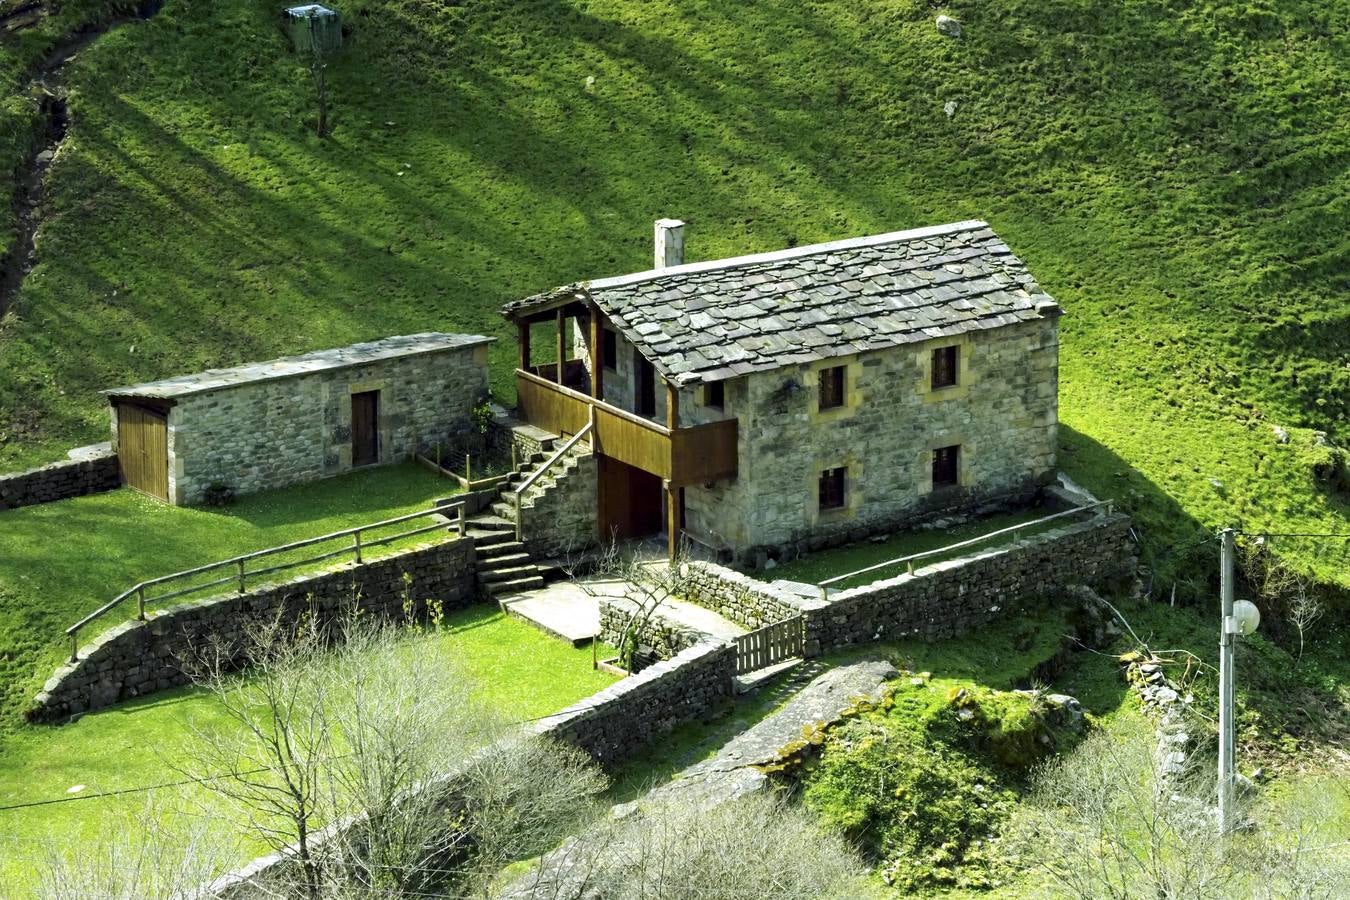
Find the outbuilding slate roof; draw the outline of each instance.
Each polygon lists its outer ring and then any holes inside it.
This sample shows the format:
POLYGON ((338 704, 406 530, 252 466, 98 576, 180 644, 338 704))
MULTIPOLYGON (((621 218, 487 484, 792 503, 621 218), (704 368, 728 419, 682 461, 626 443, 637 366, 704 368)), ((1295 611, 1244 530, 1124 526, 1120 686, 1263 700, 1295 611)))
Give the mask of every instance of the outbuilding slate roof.
POLYGON ((616 328, 646 356, 663 376, 680 384, 716 380, 808 362, 1018 323, 1060 313, 1053 300, 1041 290, 1024 265, 983 221, 963 222, 796 248, 770 253, 690 264, 572 285, 506 305, 502 313, 513 318, 572 299, 593 300, 616 328))
POLYGON ((395 337, 229 368, 208 370, 200 373, 102 391, 109 396, 167 399, 202 393, 247 383, 271 380, 360 365, 382 360, 492 343, 494 338, 484 336, 429 332, 395 337))

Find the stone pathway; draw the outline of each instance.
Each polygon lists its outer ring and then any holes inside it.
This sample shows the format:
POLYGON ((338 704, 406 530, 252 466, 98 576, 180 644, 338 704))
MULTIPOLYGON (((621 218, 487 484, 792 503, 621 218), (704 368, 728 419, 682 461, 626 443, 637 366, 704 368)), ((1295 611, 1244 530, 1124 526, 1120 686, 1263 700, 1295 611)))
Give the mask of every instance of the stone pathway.
POLYGON ((770 780, 758 767, 778 761, 780 749, 801 737, 807 725, 834 723, 860 696, 879 701, 882 685, 899 674, 888 661, 868 660, 826 671, 805 686, 779 710, 727 742, 714 757, 688 767, 641 799, 612 807, 607 821, 571 838, 542 858, 539 871, 554 873, 543 886, 534 872, 514 881, 499 896, 518 900, 582 896, 584 873, 568 871, 591 857, 598 843, 613 841, 612 821, 644 816, 644 810, 672 803, 706 809, 767 789, 770 780))
MULTIPOLYGON (((624 595, 624 582, 620 579, 593 576, 582 578, 577 582, 560 581, 502 599, 501 606, 507 613, 529 622, 544 631, 580 646, 594 639, 599 630, 599 596, 620 597, 624 595)), ((725 619, 715 612, 694 604, 671 599, 662 603, 659 609, 660 615, 692 630, 724 640, 730 640, 745 633, 745 629, 725 619)))

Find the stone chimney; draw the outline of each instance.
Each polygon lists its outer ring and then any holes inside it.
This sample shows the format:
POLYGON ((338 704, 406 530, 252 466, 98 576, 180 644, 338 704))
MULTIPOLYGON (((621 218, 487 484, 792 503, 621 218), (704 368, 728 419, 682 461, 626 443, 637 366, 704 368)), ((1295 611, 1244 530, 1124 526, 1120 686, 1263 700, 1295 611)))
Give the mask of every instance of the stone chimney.
POLYGON ((658 270, 684 264, 684 221, 672 219, 660 219, 655 222, 654 257, 654 268, 658 270))

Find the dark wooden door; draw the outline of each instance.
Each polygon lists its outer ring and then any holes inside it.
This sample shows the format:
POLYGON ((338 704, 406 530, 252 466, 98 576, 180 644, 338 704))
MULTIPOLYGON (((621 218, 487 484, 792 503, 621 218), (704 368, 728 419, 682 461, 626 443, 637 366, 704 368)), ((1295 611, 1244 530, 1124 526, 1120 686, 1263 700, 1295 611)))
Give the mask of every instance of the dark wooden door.
POLYGON ((653 416, 656 410, 655 391, 655 373, 652 365, 635 349, 634 358, 636 385, 635 398, 635 413, 644 416, 653 416))
POLYGON ((362 466, 379 462, 379 436, 378 427, 379 405, 379 391, 370 391, 352 394, 352 466, 362 466))
POLYGON ((167 418, 165 413, 130 403, 118 403, 118 458, 122 479, 126 484, 136 490, 165 501, 169 500, 168 489, 167 418))
POLYGON ((659 533, 663 529, 662 512, 662 479, 657 476, 608 457, 600 456, 600 503, 599 518, 602 541, 621 540, 644 537, 659 533))

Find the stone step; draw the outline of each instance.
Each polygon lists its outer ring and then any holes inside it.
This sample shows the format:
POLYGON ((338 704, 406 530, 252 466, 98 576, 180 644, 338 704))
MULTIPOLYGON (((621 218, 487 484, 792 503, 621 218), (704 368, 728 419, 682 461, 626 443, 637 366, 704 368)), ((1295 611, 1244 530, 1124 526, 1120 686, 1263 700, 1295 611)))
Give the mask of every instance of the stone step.
POLYGON ((514 504, 501 501, 492 503, 490 509, 497 516, 514 522, 514 504))
POLYGON ((546 581, 538 574, 507 581, 497 581, 484 584, 484 589, 490 598, 497 599, 505 596, 517 594, 543 587, 546 581))
POLYGON ((531 562, 523 565, 498 569, 478 569, 478 578, 481 585, 485 587, 494 584, 505 582, 517 582, 532 578, 538 578, 541 587, 543 583, 543 579, 531 562))
POLYGON ((478 548, 478 559, 482 561, 517 553, 525 552, 525 546, 514 539, 514 535, 501 532, 484 532, 491 535, 498 536, 502 539, 488 543, 480 542, 478 548))
POLYGON ((475 542, 476 547, 480 555, 487 551, 491 551, 501 546, 507 546, 518 543, 515 539, 514 532, 476 529, 472 527, 472 521, 470 521, 467 537, 475 542))
MULTIPOLYGON (((497 571, 522 566, 533 566, 533 561, 528 553, 507 545, 497 545, 508 548, 508 552, 495 555, 489 555, 479 554, 478 563, 478 569, 480 573, 487 571, 497 571)), ((538 574, 544 574, 540 570, 538 574)), ((534 567, 537 572, 538 567, 534 567)))
POLYGON ((493 515, 480 515, 468 520, 468 525, 470 529, 485 531, 510 532, 514 534, 515 528, 515 522, 509 519, 493 515))

